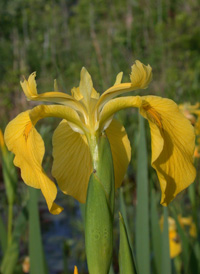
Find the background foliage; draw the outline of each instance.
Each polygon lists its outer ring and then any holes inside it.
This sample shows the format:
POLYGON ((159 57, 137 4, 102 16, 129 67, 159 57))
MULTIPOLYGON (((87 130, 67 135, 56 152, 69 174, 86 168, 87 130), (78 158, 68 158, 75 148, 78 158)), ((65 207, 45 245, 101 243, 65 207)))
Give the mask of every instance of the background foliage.
POLYGON ((18 113, 20 108, 24 108, 26 101, 19 85, 19 80, 22 75, 28 76, 31 72, 36 71, 40 91, 53 90, 53 79, 57 77, 61 91, 70 92, 71 88, 79 83, 79 73, 82 66, 86 67, 93 77, 96 88, 100 92, 113 83, 115 75, 120 71, 124 72, 124 81, 128 79, 130 71, 130 67, 137 58, 144 63, 148 63, 153 67, 154 81, 150 87, 150 93, 173 98, 177 102, 188 100, 195 102, 198 98, 198 89, 200 81, 200 62, 199 58, 200 48, 200 25, 198 11, 199 4, 197 0, 184 1, 180 0, 160 0, 156 1, 148 0, 139 1, 135 0, 114 1, 108 0, 83 0, 77 1, 67 0, 8 0, 0 0, 0 94, 1 98, 0 113, 1 117, 0 126, 4 127, 8 119, 18 113))
MULTIPOLYGON (((78 86, 81 67, 86 67, 93 78, 95 88, 100 93, 113 84, 117 73, 123 70, 124 74, 123 81, 129 81, 130 68, 134 61, 138 59, 145 64, 150 64, 153 69, 153 81, 147 91, 141 91, 140 94, 152 94, 170 98, 179 103, 186 101, 194 103, 199 101, 200 72, 200 37, 199 0, 193 0, 186 1, 180 0, 122 0, 73 0, 0 0, 0 128, 4 129, 8 121, 22 111, 33 106, 34 102, 27 102, 19 83, 22 76, 28 77, 31 72, 37 71, 38 92, 53 91, 53 79, 57 79, 60 90, 69 93, 73 86, 78 86)), ((50 245, 57 250, 58 237, 62 242, 63 259, 65 258, 64 269, 67 274, 68 264, 73 265, 79 260, 79 269, 86 270, 85 261, 83 236, 83 226, 80 220, 79 207, 72 198, 65 199, 62 205, 68 209, 62 216, 54 219, 53 223, 44 203, 40 203, 40 217, 44 233, 43 240, 51 238, 50 245), (68 231, 63 232, 62 224, 74 228, 68 231), (57 239, 52 239, 52 234, 56 235, 57 239), (60 230, 57 236, 56 232, 58 226, 60 230)), ((134 156, 132 166, 128 171, 124 184, 123 192, 130 232, 134 230, 135 213, 132 213, 136 205, 136 147, 138 143, 137 111, 131 110, 127 112, 118 113, 118 117, 125 125, 132 144, 134 156)), ((43 167, 50 169, 51 161, 51 136, 53 125, 51 118, 40 127, 40 132, 45 139, 46 147, 46 155, 43 167)), ((28 200, 27 188, 22 184, 18 184, 14 210, 15 219, 19 210, 28 200)), ((176 200, 174 206, 178 212, 187 215, 192 211, 188 196, 184 194, 176 200)), ((63 269, 63 264, 60 266, 55 254, 52 258, 47 243, 44 248, 49 267, 54 274, 53 269, 57 263, 57 269, 63 269)), ((28 253, 26 244, 29 235, 24 234, 21 240, 20 259, 17 263, 21 264, 23 256, 28 253)), ((159 190, 157 176, 149 167, 150 189, 159 190)), ((0 185, 2 192, 0 196, 1 200, 1 213, 6 209, 5 189, 1 180, 0 185)), ((158 206, 160 193, 156 190, 154 202, 160 216, 163 210, 158 206)), ((113 262, 116 269, 118 255, 115 250, 113 262)), ((182 265, 177 259, 175 269, 181 269, 182 265)), ((193 209, 193 216, 197 222, 197 211, 193 209)), ((119 208, 120 203, 118 198, 115 206, 119 208)), ((132 242, 134 242, 133 235, 129 232, 132 242)), ((150 142, 148 142, 148 152, 150 152, 150 142)))

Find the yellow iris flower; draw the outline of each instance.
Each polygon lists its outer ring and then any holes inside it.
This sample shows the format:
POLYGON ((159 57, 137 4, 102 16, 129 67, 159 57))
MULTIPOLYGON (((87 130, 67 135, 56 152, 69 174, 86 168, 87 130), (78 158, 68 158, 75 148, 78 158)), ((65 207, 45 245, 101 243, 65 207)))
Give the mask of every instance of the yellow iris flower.
MULTIPOLYGON (((179 235, 177 231, 176 221, 171 217, 168 217, 168 221, 169 239, 170 257, 172 259, 179 255, 182 251, 182 247, 181 242, 179 235)), ((192 219, 192 217, 182 217, 180 214, 178 217, 178 220, 181 226, 184 228, 187 226, 189 227, 189 234, 194 238, 198 237, 197 236, 197 233, 196 226, 192 219)), ((163 231, 163 226, 164 220, 163 215, 160 220, 160 226, 163 231)))
MULTIPOLYGON (((172 259, 179 255, 182 251, 182 248, 180 238, 178 234, 175 220, 171 217, 168 217, 168 224, 169 236, 169 240, 170 258, 172 259)), ((163 215, 160 220, 160 225, 162 231, 163 229, 164 220, 163 215)))
POLYGON ((84 67, 81 71, 79 87, 73 88, 70 95, 55 91, 38 94, 35 79, 37 73, 32 73, 27 80, 22 81, 21 85, 28 100, 54 102, 60 104, 52 105, 40 105, 21 113, 9 123, 5 131, 5 139, 7 146, 15 155, 14 164, 21 169, 21 176, 25 183, 32 187, 41 189, 51 213, 58 214, 62 211, 61 207, 54 203, 57 193, 57 188, 53 181, 47 176, 42 167, 42 163, 45 150, 43 140, 34 126, 40 119, 51 116, 63 119, 56 129, 53 136, 53 163, 52 174, 56 179, 59 187, 64 193, 72 196, 81 202, 85 203, 89 178, 93 169, 98 166, 98 138, 104 131, 109 140, 113 159, 116 188, 120 187, 131 156, 131 147, 125 129, 117 120, 113 119, 114 114, 120 110, 133 107, 139 108, 141 115, 148 120, 151 133, 152 165, 156 171, 159 179, 162 193, 161 204, 166 205, 181 191, 193 182, 195 175, 195 170, 192 163, 192 159, 194 148, 194 131, 190 123, 181 113, 178 107, 172 100, 154 96, 132 96, 113 98, 130 91, 147 88, 152 78, 152 70, 150 66, 146 66, 137 60, 132 67, 129 83, 121 83, 122 77, 122 72, 117 75, 115 83, 100 96, 93 87, 92 78, 84 67))

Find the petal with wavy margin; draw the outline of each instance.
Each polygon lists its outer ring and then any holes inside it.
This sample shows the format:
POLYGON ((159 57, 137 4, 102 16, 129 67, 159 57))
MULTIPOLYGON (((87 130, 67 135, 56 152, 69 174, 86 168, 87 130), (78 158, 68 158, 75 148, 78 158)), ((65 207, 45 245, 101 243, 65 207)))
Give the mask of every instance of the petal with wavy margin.
POLYGON ((41 137, 37 131, 34 127, 30 119, 29 115, 31 111, 27 111, 20 114, 7 125, 5 132, 5 141, 8 148, 11 151, 15 154, 14 164, 21 169, 21 176, 25 183, 30 186, 41 190, 46 200, 49 210, 53 214, 59 214, 63 209, 61 207, 54 203, 57 193, 57 188, 53 182, 48 177, 45 173, 42 167, 42 162, 45 150, 43 141, 41 137))
POLYGON ((142 99, 142 104, 140 108, 140 112, 149 122, 151 134, 152 164, 157 173, 160 183, 162 193, 161 204, 166 205, 180 192, 190 185, 194 180, 196 175, 196 171, 193 165, 193 156, 195 144, 195 138, 194 129, 190 122, 183 116, 175 102, 169 99, 166 99, 154 96, 143 96, 142 99))

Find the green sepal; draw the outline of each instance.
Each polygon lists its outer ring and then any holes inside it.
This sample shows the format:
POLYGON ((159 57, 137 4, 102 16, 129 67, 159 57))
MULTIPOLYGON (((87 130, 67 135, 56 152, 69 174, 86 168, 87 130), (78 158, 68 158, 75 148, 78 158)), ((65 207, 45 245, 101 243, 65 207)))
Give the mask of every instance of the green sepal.
POLYGON ((132 252, 128 238, 128 236, 125 224, 122 216, 120 212, 119 214, 120 232, 120 237, 119 256, 119 260, 120 274, 127 274, 127 273, 131 274, 135 274, 137 273, 135 264, 132 252))

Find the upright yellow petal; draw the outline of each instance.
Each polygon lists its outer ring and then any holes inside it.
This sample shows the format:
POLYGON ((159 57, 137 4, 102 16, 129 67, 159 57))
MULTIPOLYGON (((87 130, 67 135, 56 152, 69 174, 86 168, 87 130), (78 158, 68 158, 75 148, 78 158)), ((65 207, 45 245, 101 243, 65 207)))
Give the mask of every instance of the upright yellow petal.
POLYGON ((152 165, 155 169, 159 178, 162 194, 161 203, 164 205, 168 205, 171 200, 181 191, 190 185, 195 180, 196 172, 193 163, 193 156, 195 141, 194 129, 190 123, 183 115, 176 104, 171 100, 153 96, 142 97, 142 104, 140 108, 141 113, 148 121, 150 126, 151 134, 152 161, 152 165))
POLYGON ((107 127, 106 133, 107 137, 108 137, 111 148, 113 160, 114 169, 115 181, 115 188, 119 188, 121 185, 125 174, 129 163, 131 158, 131 149, 129 140, 124 127, 117 120, 113 120, 108 128, 107 127))
POLYGON ((123 77, 123 72, 121 72, 117 74, 116 79, 114 85, 118 85, 122 83, 121 82, 123 77))
POLYGON ((20 82, 22 88, 28 100, 39 101, 55 102, 58 103, 63 104, 72 108, 78 111, 84 115, 82 116, 86 116, 86 111, 84 107, 81 103, 76 100, 71 96, 65 93, 60 92, 56 91, 51 92, 47 92, 40 94, 37 93, 37 87, 35 79, 36 75, 36 72, 33 72, 29 77, 27 81, 24 77, 24 80, 20 82))
POLYGON ((131 82, 134 87, 140 87, 138 88, 143 89, 147 88, 152 79, 152 69, 150 65, 146 66, 139 61, 137 59, 135 63, 132 67, 131 75, 130 76, 131 82))
MULTIPOLYGON (((101 96, 96 107, 98 112, 102 108, 104 104, 113 98, 117 96, 125 93, 131 91, 139 89, 143 89, 147 88, 152 78, 152 69, 149 65, 147 66, 146 66, 139 61, 135 61, 137 62, 132 66, 131 76, 130 74, 131 83, 120 83, 116 85, 116 84, 104 92, 101 96)), ((117 83, 120 82, 118 78, 117 83)))
POLYGON ((92 160, 86 137, 80 134, 73 131, 64 119, 59 125, 55 131, 53 137, 53 155, 54 159, 52 171, 53 175, 56 179, 60 188, 64 193, 72 196, 80 202, 84 203, 86 201, 86 197, 89 178, 92 171, 92 160))
POLYGON ((55 185, 47 176, 44 171, 42 167, 42 162, 45 150, 43 141, 41 137, 37 131, 34 127, 32 123, 29 115, 31 111, 27 111, 20 114, 7 125, 5 132, 5 141, 8 148, 11 151, 15 154, 14 164, 21 169, 21 176, 25 183, 30 186, 41 190, 45 198, 50 212, 54 214, 58 214, 62 211, 61 207, 54 203, 57 193, 57 189, 55 185))
POLYGON ((81 71, 81 78, 79 88, 80 92, 85 100, 88 105, 90 100, 93 87, 93 83, 90 75, 87 70, 83 67, 81 71))

